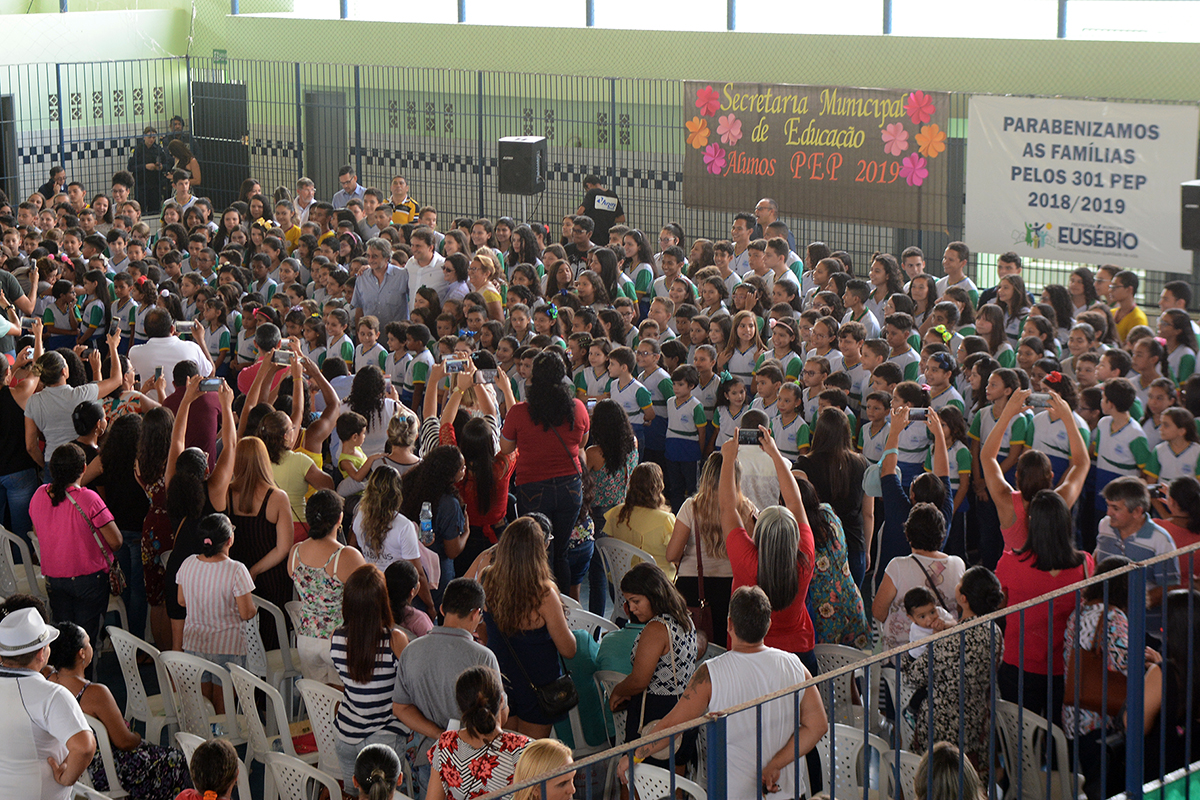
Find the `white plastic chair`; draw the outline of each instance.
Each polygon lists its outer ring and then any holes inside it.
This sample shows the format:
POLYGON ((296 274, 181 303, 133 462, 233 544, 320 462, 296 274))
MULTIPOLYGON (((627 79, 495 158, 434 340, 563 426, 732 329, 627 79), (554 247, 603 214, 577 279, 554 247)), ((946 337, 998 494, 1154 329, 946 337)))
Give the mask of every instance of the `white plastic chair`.
MULTIPOLYGON (((106 793, 111 800, 127 797, 131 794, 122 787, 117 774, 112 745, 104 725, 100 720, 90 715, 85 715, 85 719, 93 731, 97 744, 97 750, 101 756, 101 761, 109 783, 109 788, 106 793)), ((86 786, 95 788, 90 774, 90 770, 85 770, 78 781, 86 786)))
POLYGON ((583 608, 580 602, 563 593, 560 593, 560 599, 564 606, 569 610, 579 610, 583 608))
MULTIPOLYGON (((1046 800, 1047 775, 1045 770, 1046 760, 1047 729, 1050 728, 1050 740, 1054 749, 1054 759, 1061 768, 1070 764, 1065 734, 1059 726, 1052 725, 1044 718, 1011 702, 997 699, 995 722, 1010 784, 1004 798, 1009 799, 1018 797, 1018 785, 1023 800, 1046 800), (1018 759, 1018 742, 1021 751, 1018 759)), ((1072 791, 1073 777, 1068 768, 1051 771, 1051 800, 1070 800, 1077 797, 1072 791)), ((1077 774, 1074 778, 1079 790, 1078 798, 1083 798, 1083 776, 1077 774)))
POLYGON ((914 781, 922 758, 921 755, 901 750, 888 750, 880 754, 880 764, 881 784, 884 788, 884 796, 888 798, 915 797, 914 781), (895 770, 897 757, 900 765, 900 786, 896 787, 895 770))
POLYGON ((2 553, 0 560, 0 595, 6 597, 16 593, 30 594, 37 597, 45 604, 49 602, 45 586, 45 580, 37 566, 34 565, 30 545, 22 538, 0 525, 0 549, 2 553), (20 556, 21 564, 16 563, 13 547, 20 556))
MULTIPOLYGON (((200 737, 186 732, 177 732, 174 737, 189 763, 197 747, 206 741, 200 737)), ((244 762, 239 758, 238 763, 237 794, 238 800, 254 800, 249 787, 249 772, 244 762)))
POLYGON ((124 715, 126 720, 138 720, 146 725, 146 740, 159 745, 163 728, 167 728, 169 737, 178 727, 178 721, 167 674, 161 662, 161 652, 152 645, 123 629, 108 626, 108 634, 111 639, 126 684, 126 705, 124 715), (138 651, 148 654, 153 659, 161 692, 154 695, 147 694, 137 660, 138 651))
MULTIPOLYGON (((229 664, 228 669, 236 692, 238 703, 247 722, 249 741, 246 754, 246 762, 261 761, 266 767, 265 754, 279 750, 306 763, 317 764, 320 753, 301 755, 297 753, 291 735, 282 697, 274 687, 236 664, 229 664), (265 695, 265 719, 258 714, 257 693, 265 695)), ((271 771, 266 769, 264 781, 264 797, 268 800, 273 800, 276 794, 271 771)))
MULTIPOLYGON (((262 676, 283 695, 291 696, 291 692, 285 689, 286 681, 300 678, 298 650, 290 642, 288 634, 285 614, 279 607, 255 595, 251 595, 255 605, 259 610, 258 619, 259 625, 268 624, 263 612, 266 612, 275 628, 280 648, 276 650, 266 651, 267 674, 262 676)), ((286 708, 290 710, 290 703, 286 708)))
MULTIPOLYGON (((833 680, 834 696, 834 714, 831 718, 838 723, 853 726, 860 726, 862 721, 863 707, 854 705, 853 698, 852 682, 861 675, 861 671, 857 670, 851 673, 847 673, 833 680)), ((817 644, 814 648, 814 653, 822 674, 861 662, 867 658, 868 654, 856 648, 835 644, 817 644)), ((879 667, 873 667, 873 673, 879 667)))
POLYGON ((247 741, 236 713, 236 692, 229 673, 224 667, 197 656, 177 651, 168 651, 161 654, 160 659, 174 687, 174 698, 180 729, 206 739, 213 737, 213 723, 225 730, 224 737, 234 744, 241 744, 247 741), (205 672, 211 673, 222 687, 226 710, 225 714, 215 715, 212 704, 201 693, 201 678, 205 672))
POLYGON ((298 600, 291 600, 284 604, 284 611, 292 625, 291 640, 294 647, 298 633, 301 628, 301 602, 298 600))
POLYGON ((342 790, 335 777, 293 756, 282 753, 265 753, 265 759, 270 778, 264 780, 269 780, 276 786, 280 800, 307 800, 318 795, 309 791, 311 785, 316 784, 318 794, 321 787, 328 791, 329 798, 340 798, 342 790))
POLYGON ((873 734, 863 735, 862 729, 835 723, 831 726, 834 739, 834 758, 830 758, 830 733, 826 734, 815 746, 820 758, 822 773, 827 785, 836 762, 836 796, 852 798, 862 796, 862 790, 868 779, 869 759, 864 757, 864 750, 868 747, 882 753, 889 750, 888 743, 873 734))
POLYGON ((337 740, 336 721, 337 708, 344 698, 344 692, 320 682, 304 678, 297 680, 297 687, 302 697, 318 748, 319 759, 317 763, 320 769, 331 774, 340 774, 340 766, 336 751, 337 740))
POLYGON ((583 609, 569 609, 567 616, 568 627, 572 630, 585 630, 591 638, 596 639, 600 636, 618 630, 617 625, 609 620, 583 609))
POLYGON ((112 796, 101 793, 97 790, 82 783, 76 783, 72 788, 72 800, 113 800, 112 796))
POLYGON ((623 605, 620 601, 619 588, 621 580, 626 572, 635 564, 644 561, 654 563, 653 556, 615 537, 607 536, 596 540, 596 548, 600 554, 609 583, 608 589, 609 599, 614 605, 612 620, 624 618, 623 605))
POLYGON ((672 776, 668 770, 643 763, 634 765, 633 776, 638 800, 674 800, 675 796, 671 790, 671 783, 673 778, 675 788, 682 791, 695 800, 708 800, 705 790, 695 783, 678 775, 672 776))
MULTIPOLYGON (((598 670, 592 674, 600 695, 603 708, 609 708, 609 701, 612 688, 622 681, 626 676, 619 672, 608 670, 598 670)), ((625 743, 625 729, 627 712, 624 710, 612 712, 615 731, 613 744, 619 746, 625 743)))

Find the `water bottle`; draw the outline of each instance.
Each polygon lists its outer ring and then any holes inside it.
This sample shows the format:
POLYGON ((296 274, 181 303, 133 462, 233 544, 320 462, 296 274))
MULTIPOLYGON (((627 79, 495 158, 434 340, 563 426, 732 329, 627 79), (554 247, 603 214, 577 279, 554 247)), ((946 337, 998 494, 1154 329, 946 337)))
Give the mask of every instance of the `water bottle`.
POLYGON ((433 517, 430 502, 426 501, 422 505, 419 518, 420 528, 419 536, 421 543, 428 547, 434 542, 433 525, 433 517))

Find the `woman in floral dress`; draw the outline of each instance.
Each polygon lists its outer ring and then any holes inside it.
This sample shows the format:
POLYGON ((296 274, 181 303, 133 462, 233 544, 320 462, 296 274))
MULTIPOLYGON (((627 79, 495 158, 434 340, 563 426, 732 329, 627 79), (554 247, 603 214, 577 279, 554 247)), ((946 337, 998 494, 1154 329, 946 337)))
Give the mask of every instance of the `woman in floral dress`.
MULTIPOLYGON (((928 747, 929 698, 933 697, 933 741, 948 741, 959 745, 986 782, 988 771, 987 764, 991 677, 999 667, 1003 651, 1003 634, 993 621, 982 625, 966 627, 961 634, 932 642, 918 658, 903 656, 901 667, 901 681, 914 692, 915 705, 904 712, 913 725, 913 737, 909 750, 922 754, 928 747), (963 715, 961 744, 959 719, 960 707, 963 715), (932 692, 932 686, 943 687, 946 691, 932 692), (933 659, 931 682, 929 658, 933 659)), ((999 580, 986 567, 976 566, 966 571, 955 589, 956 604, 961 613, 960 625, 1003 607, 1005 600, 999 580)))
POLYGON ((829 503, 820 503, 815 488, 806 480, 799 480, 800 491, 813 531, 815 546, 815 559, 813 576, 809 586, 807 601, 817 643, 840 644, 863 649, 869 645, 869 629, 862 597, 850 571, 847 546, 841 522, 829 503))
POLYGON ((499 674, 493 668, 478 666, 462 671, 456 682, 456 698, 460 711, 460 729, 443 733, 427 753, 431 768, 431 777, 425 800, 466 800, 504 789, 512 784, 516 763, 522 751, 531 741, 528 737, 514 732, 503 731, 502 727, 508 716, 507 702, 499 674))

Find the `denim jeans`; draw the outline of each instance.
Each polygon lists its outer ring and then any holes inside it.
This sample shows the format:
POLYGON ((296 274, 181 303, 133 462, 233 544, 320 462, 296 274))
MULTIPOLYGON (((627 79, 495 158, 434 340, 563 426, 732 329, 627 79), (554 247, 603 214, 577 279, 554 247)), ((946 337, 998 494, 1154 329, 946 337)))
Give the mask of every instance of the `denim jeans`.
POLYGON ((5 508, 8 511, 11 531, 29 542, 32 525, 29 509, 33 495, 40 484, 35 467, 0 476, 0 522, 4 517, 5 508))
POLYGON ((148 610, 141 552, 142 531, 123 530, 122 534, 124 541, 122 547, 116 552, 116 558, 126 576, 127 586, 122 596, 128 615, 129 632, 138 637, 145 637, 148 610))
POLYGON ((47 577, 47 584, 51 613, 56 623, 67 621, 73 622, 85 630, 94 643, 98 640, 102 618, 109 604, 109 585, 107 571, 101 571, 92 574, 74 577, 47 577))
POLYGON ((590 540, 568 549, 567 557, 571 576, 571 585, 582 584, 583 578, 588 575, 595 548, 595 542, 590 540))
POLYGON ((582 503, 581 479, 579 475, 571 475, 523 484, 515 488, 519 511, 523 514, 533 512, 545 514, 551 521, 554 538, 552 544, 552 568, 559 591, 565 593, 570 583, 570 569, 567 557, 570 541, 570 535, 578 519, 582 503))

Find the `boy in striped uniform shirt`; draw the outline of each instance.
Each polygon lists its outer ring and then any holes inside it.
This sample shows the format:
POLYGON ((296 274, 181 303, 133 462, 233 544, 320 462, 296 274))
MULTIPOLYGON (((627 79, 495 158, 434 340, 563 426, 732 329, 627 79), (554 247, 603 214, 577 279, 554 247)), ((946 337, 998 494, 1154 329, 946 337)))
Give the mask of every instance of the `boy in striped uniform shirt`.
POLYGON ((638 381, 634 378, 632 372, 636 365, 636 358, 633 351, 627 347, 617 347, 609 353, 609 373, 610 379, 607 389, 608 396, 625 410, 639 444, 639 453, 645 453, 645 421, 654 419, 654 411, 650 392, 638 381))

